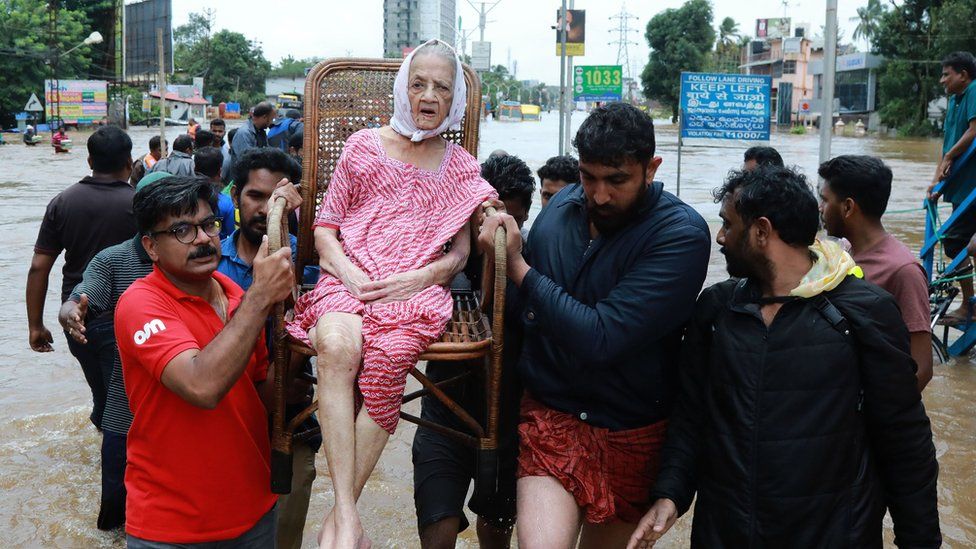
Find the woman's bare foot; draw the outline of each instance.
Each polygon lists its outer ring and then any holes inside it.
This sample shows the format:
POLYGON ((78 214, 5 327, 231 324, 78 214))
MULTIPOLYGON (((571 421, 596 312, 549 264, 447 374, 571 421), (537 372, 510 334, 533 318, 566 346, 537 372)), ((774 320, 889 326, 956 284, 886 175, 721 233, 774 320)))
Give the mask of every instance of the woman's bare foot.
POLYGON ((319 549, 331 549, 335 546, 336 540, 336 528, 332 508, 323 519, 322 526, 318 535, 317 541, 319 549))
POLYGON ((335 544, 336 549, 369 549, 371 546, 371 542, 363 530, 360 518, 357 511, 354 509, 348 515, 341 512, 337 512, 333 511, 333 517, 335 524, 335 544))

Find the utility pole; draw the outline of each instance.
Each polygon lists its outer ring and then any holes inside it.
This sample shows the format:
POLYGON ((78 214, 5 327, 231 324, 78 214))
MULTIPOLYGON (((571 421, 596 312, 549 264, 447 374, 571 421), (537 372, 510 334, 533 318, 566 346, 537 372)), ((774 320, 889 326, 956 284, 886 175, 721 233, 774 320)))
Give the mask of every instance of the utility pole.
MULTIPOLYGON (((480 31, 479 40, 483 42, 484 40, 484 35, 485 27, 487 22, 486 18, 487 14, 497 6, 500 2, 500 0, 493 2, 479 2, 480 6, 476 6, 472 0, 467 0, 469 5, 479 14, 479 20, 478 27, 480 31), (487 8, 486 10, 486 4, 489 4, 487 8)), ((460 21, 459 26, 460 28, 460 21)))
POLYGON ((566 120, 565 116, 566 106, 566 44, 567 32, 565 26, 566 17, 567 13, 566 0, 562 0, 561 4, 560 15, 557 22, 557 30, 560 41, 560 71, 559 114, 559 143, 558 150, 560 156, 565 154, 565 146, 567 130, 565 126, 566 120))
MULTIPOLYGON (((61 126, 59 69, 60 55, 58 44, 57 25, 57 12, 59 5, 59 0, 49 0, 48 6, 49 24, 49 39, 52 58, 51 62, 52 72, 52 80, 53 92, 52 97, 48 98, 49 110, 57 123, 58 127, 61 126), (50 103, 53 98, 55 104, 54 108, 50 108, 50 103)), ((51 123, 52 121, 48 119, 48 124, 53 133, 55 127, 51 123)))
MULTIPOLYGON (((566 36, 569 30, 565 28, 566 14, 565 4, 564 3, 563 17, 562 52, 565 59, 567 84, 570 93, 568 98, 569 104, 565 112, 565 128, 564 141, 562 151, 568 153, 571 148, 572 120, 572 115, 575 108, 575 103, 572 92, 574 85, 574 81, 573 60, 572 56, 566 55, 566 36)), ((569 9, 574 9, 574 0, 569 0, 569 9)))
POLYGON ((165 55, 163 45, 163 32, 162 28, 156 28, 156 36, 158 59, 158 80, 157 84, 160 97, 160 144, 162 153, 165 158, 167 152, 165 131, 166 91, 165 60, 165 55))
POLYGON ((823 102, 820 120, 820 139, 819 160, 821 164, 831 158, 831 134, 833 127, 832 119, 835 90, 836 56, 838 27, 837 16, 837 0, 826 0, 826 9, 825 40, 823 87, 822 94, 823 102))

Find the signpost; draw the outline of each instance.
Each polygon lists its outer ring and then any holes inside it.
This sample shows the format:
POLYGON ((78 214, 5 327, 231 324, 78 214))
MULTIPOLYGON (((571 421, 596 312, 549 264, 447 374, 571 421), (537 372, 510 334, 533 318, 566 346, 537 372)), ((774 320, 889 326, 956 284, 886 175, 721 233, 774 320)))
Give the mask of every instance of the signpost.
POLYGON ((472 46, 471 65, 474 70, 479 71, 486 71, 490 70, 491 60, 491 43, 484 41, 473 41, 472 46))
POLYGON ((622 67, 618 65, 592 65, 590 66, 578 66, 574 67, 573 90, 574 101, 602 102, 611 101, 621 101, 623 88, 622 67))
POLYGON ((678 146, 678 178, 676 194, 680 194, 680 163, 681 149, 685 138, 752 140, 768 141, 770 136, 771 94, 771 76, 764 75, 690 73, 681 73, 680 128, 678 146))
POLYGON ((32 94, 25 107, 23 111, 30 112, 43 112, 44 109, 36 94, 32 93, 32 94))

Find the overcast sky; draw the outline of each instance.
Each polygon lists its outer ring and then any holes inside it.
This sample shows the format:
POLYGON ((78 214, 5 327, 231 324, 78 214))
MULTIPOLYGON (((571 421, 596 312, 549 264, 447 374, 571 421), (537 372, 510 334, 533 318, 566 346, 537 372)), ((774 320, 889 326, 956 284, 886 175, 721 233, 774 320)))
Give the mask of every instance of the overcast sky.
MULTIPOLYGON (((260 43, 267 58, 274 63, 289 54, 297 58, 310 57, 354 56, 381 57, 383 45, 382 0, 286 0, 282 2, 260 0, 173 0, 174 26, 185 23, 190 12, 208 8, 214 11, 217 29, 224 28, 239 32, 260 43)), ((492 43, 492 63, 516 67, 519 79, 538 79, 550 84, 558 84, 559 66, 555 51, 555 32, 550 29, 560 2, 550 0, 499 0, 488 16, 484 39, 492 43)), ((647 60, 648 48, 643 34, 648 20, 658 12, 681 5, 684 0, 575 0, 575 9, 586 9, 586 56, 576 58, 576 64, 616 64, 618 46, 609 43, 617 40, 616 23, 609 18, 620 12, 622 6, 637 19, 630 19, 631 28, 638 30, 630 33, 629 57, 636 77, 647 60)), ((756 18, 791 17, 794 25, 799 22, 809 23, 815 35, 825 20, 825 2, 816 0, 789 0, 785 3, 778 0, 713 0, 715 27, 727 15, 739 23, 742 34, 754 36, 756 18)), ((855 24, 849 20, 868 0, 846 0, 839 3, 838 20, 846 43, 851 40, 855 24)), ((465 0, 457 0, 457 9, 465 32, 472 31, 468 40, 477 40, 477 11, 465 0)), ((863 40, 857 47, 864 49, 863 40)))

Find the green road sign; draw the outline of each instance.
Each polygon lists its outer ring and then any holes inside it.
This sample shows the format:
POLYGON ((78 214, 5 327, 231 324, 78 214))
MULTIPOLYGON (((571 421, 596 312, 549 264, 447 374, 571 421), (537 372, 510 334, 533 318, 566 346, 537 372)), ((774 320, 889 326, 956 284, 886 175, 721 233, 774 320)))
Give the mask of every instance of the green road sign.
POLYGON ((622 94, 622 67, 618 65, 603 65, 589 66, 584 65, 574 67, 573 86, 574 101, 620 101, 622 94))

